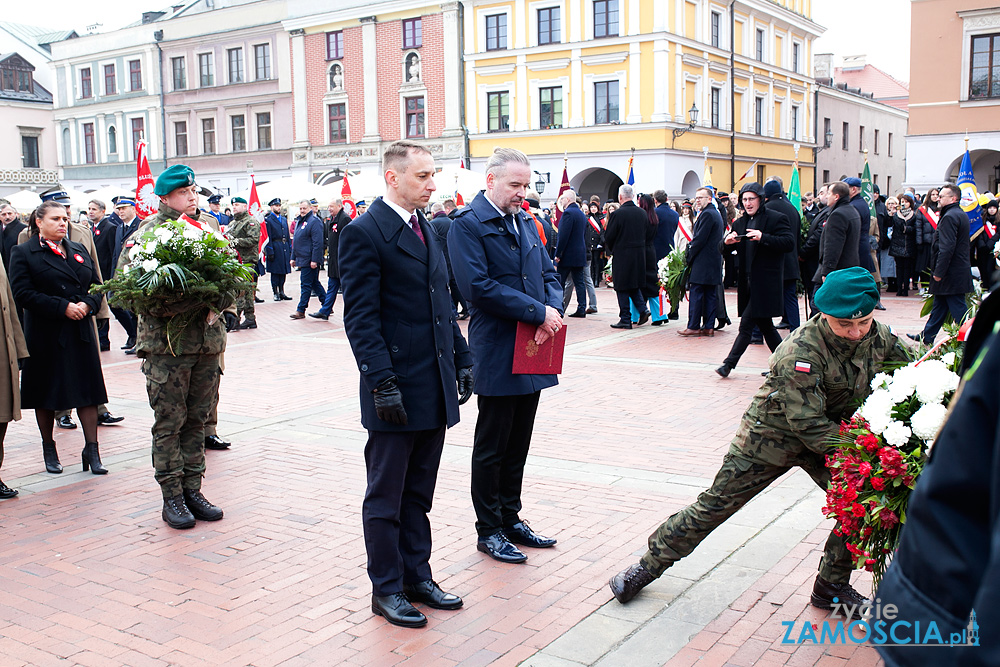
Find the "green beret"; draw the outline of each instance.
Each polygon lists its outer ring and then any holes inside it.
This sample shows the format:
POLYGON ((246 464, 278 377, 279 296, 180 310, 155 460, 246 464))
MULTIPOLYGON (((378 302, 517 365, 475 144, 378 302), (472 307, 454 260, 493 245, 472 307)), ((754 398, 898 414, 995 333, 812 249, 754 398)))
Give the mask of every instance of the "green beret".
POLYGON ((873 311, 880 298, 876 283, 871 273, 862 267, 852 267, 831 272, 814 295, 815 307, 821 312, 839 319, 858 319, 866 316, 873 311))
POLYGON ((160 174, 155 183, 154 193, 159 196, 166 196, 171 192, 179 188, 191 186, 195 184, 195 179, 193 170, 189 166, 177 164, 169 167, 160 174))
POLYGON ((230 201, 234 204, 238 203, 245 204, 247 203, 247 200, 241 197, 235 197, 230 201))

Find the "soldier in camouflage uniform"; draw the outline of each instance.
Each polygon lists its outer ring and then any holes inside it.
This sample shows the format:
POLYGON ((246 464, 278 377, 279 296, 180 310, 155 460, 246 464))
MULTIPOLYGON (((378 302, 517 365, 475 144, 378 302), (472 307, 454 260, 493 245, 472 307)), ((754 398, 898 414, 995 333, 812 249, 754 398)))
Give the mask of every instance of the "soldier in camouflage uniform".
MULTIPOLYGON (((819 313, 781 343, 770 359, 770 373, 746 412, 711 487, 700 494, 695 502, 672 516, 649 537, 649 549, 639 562, 611 578, 612 593, 624 604, 677 561, 691 553, 707 535, 792 467, 802 467, 824 491, 831 477, 824 463, 830 437, 838 434, 841 420, 849 418, 870 392, 870 383, 886 361, 907 360, 906 351, 887 325, 874 322, 872 313, 879 296, 875 281, 867 270, 856 267, 832 272, 814 297, 819 313)), ((849 584, 854 566, 843 537, 830 533, 812 594, 813 605, 830 610, 834 597, 851 605, 865 601, 849 584)))
MULTIPOLYGON (((241 261, 246 264, 256 265, 259 251, 260 228, 261 224, 248 213, 247 201, 240 196, 232 199, 234 210, 234 217, 227 227, 226 235, 232 240, 233 245, 239 254, 241 261)), ((241 316, 245 319, 236 328, 243 329, 256 329, 257 325, 255 317, 255 289, 243 292, 238 296, 236 306, 238 320, 241 316)))
MULTIPOLYGON (((220 373, 220 357, 226 346, 226 329, 236 325, 235 313, 227 310, 220 318, 206 308, 202 326, 190 325, 171 350, 167 343, 166 326, 172 313, 139 314, 136 351, 142 363, 150 405, 154 412, 152 456, 155 478, 160 485, 164 500, 162 518, 173 528, 191 528, 197 519, 212 521, 223 518, 223 511, 208 501, 200 491, 205 469, 205 424, 217 401, 220 373)), ((134 236, 137 240, 150 227, 168 220, 176 220, 181 214, 198 217, 198 200, 193 171, 185 165, 174 165, 163 172, 156 181, 155 192, 160 198, 159 213, 144 220, 134 236)), ((124 251, 119 262, 121 268, 131 260, 124 251)))

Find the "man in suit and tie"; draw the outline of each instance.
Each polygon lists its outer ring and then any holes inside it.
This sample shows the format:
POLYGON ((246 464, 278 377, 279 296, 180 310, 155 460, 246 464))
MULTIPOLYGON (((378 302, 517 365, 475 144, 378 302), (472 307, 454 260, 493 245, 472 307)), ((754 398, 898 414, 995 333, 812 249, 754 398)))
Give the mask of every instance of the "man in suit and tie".
POLYGON ((677 332, 682 336, 714 336, 713 324, 716 317, 718 287, 723 281, 723 260, 719 247, 725 233, 723 220, 713 201, 713 192, 707 188, 699 188, 696 192, 694 200, 694 208, 700 213, 694 225, 694 235, 687 247, 687 262, 691 270, 689 280, 689 318, 687 328, 677 332))
POLYGON ((557 540, 537 535, 519 515, 524 468, 541 390, 558 384, 555 374, 512 374, 517 323, 524 322, 536 328, 534 340, 541 345, 564 325, 561 314, 563 286, 532 221, 524 217, 521 206, 533 178, 529 159, 516 149, 497 148, 486 164, 486 187, 454 220, 447 239, 457 286, 469 302, 471 314, 469 333, 476 369, 475 386, 479 408, 472 455, 472 499, 477 518, 478 549, 500 562, 519 563, 528 559, 514 544, 538 548, 551 547, 557 540))
POLYGON ((435 609, 460 609, 462 598, 443 591, 433 579, 429 563, 431 548, 430 512, 446 429, 459 422, 459 406, 472 395, 472 356, 453 316, 447 267, 440 243, 421 213, 434 191, 434 160, 426 148, 406 140, 390 144, 383 156, 386 196, 375 200, 368 210, 340 231, 340 274, 343 285, 345 330, 361 373, 360 392, 362 423, 369 435, 365 450, 368 486, 362 508, 368 573, 373 585, 372 612, 401 627, 422 627, 428 619, 412 605, 414 601, 435 609))

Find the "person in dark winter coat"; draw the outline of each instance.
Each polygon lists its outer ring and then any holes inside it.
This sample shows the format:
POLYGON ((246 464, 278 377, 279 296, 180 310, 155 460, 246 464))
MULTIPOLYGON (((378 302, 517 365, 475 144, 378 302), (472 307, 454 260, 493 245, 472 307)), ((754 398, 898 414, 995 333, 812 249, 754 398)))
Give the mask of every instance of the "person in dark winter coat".
POLYGON ((284 286, 287 275, 291 272, 291 245, 289 228, 286 217, 281 214, 281 198, 274 198, 269 203, 270 210, 264 219, 268 238, 268 242, 264 249, 266 271, 271 275, 271 283, 275 301, 292 300, 284 293, 284 286))
POLYGON ((782 339, 773 326, 772 318, 783 313, 783 274, 784 256, 795 244, 791 225, 785 215, 766 209, 763 188, 756 182, 742 186, 739 200, 745 214, 738 218, 720 246, 722 252, 737 252, 739 265, 738 310, 741 320, 738 333, 731 350, 724 362, 716 371, 721 377, 727 377, 749 345, 753 329, 759 328, 770 350, 774 351, 782 339))
POLYGON ((848 177, 843 180, 850 189, 850 203, 858 212, 861 225, 858 247, 860 265, 874 274, 876 270, 871 258, 871 247, 869 235, 871 212, 869 207, 861 194, 861 180, 856 177, 848 177))
POLYGON ((304 319, 311 294, 316 293, 322 303, 327 295, 318 278, 318 273, 323 261, 324 237, 323 221, 312 212, 309 201, 302 201, 299 207, 300 215, 295 218, 294 225, 295 229, 292 246, 292 267, 300 267, 300 300, 295 312, 289 316, 293 319, 304 319))
POLYGON ((935 235, 936 257, 929 291, 934 295, 934 303, 920 338, 929 345, 933 341, 949 313, 958 324, 962 321, 967 311, 965 295, 973 290, 971 270, 970 221, 960 204, 961 190, 957 185, 949 184, 942 187, 939 192, 939 203, 941 215, 935 235))
POLYGON ((896 265, 897 287, 896 296, 908 296, 909 283, 913 275, 917 250, 916 237, 916 229, 915 198, 908 192, 899 197, 899 207, 891 219, 892 233, 888 248, 889 255, 893 257, 896 265))
POLYGON ((816 312, 813 301, 813 294, 819 285, 812 281, 819 266, 819 253, 823 229, 830 212, 827 201, 829 186, 825 184, 818 192, 813 205, 815 210, 806 215, 810 223, 806 238, 800 249, 800 262, 801 274, 807 291, 808 317, 812 317, 816 312))
POLYGON ((606 247, 612 258, 612 279, 619 305, 620 322, 610 325, 614 328, 632 329, 629 304, 630 300, 640 314, 638 325, 648 322, 650 315, 641 291, 646 279, 646 245, 656 231, 649 223, 647 214, 635 204, 633 187, 624 183, 619 189, 619 200, 622 206, 610 215, 605 233, 606 247))
POLYGON ((982 208, 984 225, 981 231, 972 242, 975 264, 979 268, 981 285, 985 291, 989 291, 996 284, 998 276, 997 267, 997 261, 994 252, 1000 233, 990 234, 989 225, 997 225, 998 202, 993 198, 982 208))
MULTIPOLYGON (((587 223, 585 215, 576 202, 576 193, 572 190, 567 190, 559 196, 558 204, 563 211, 560 222, 560 232, 556 248, 554 262, 561 281, 564 285, 571 276, 576 292, 577 310, 567 316, 581 318, 586 317, 587 299, 586 276, 586 231, 587 223)), ((564 297, 563 303, 564 312, 569 303, 569 297, 564 297)))
POLYGON ((687 248, 687 262, 690 268, 689 285, 689 316, 687 328, 677 332, 682 336, 713 336, 715 331, 713 324, 716 318, 717 306, 717 287, 723 283, 723 265, 720 247, 724 234, 724 225, 722 217, 713 203, 712 192, 707 188, 700 188, 696 191, 694 206, 699 213, 695 223, 693 237, 687 248))
POLYGON ((654 239, 654 247, 656 251, 656 258, 657 262, 667 256, 674 246, 674 238, 677 228, 679 216, 669 205, 667 193, 661 189, 653 192, 653 197, 656 203, 655 211, 659 221, 656 235, 654 239))
POLYGON ((778 177, 773 177, 764 184, 766 202, 769 210, 776 211, 785 215, 789 221, 794 239, 794 244, 792 250, 785 254, 783 270, 783 317, 777 328, 786 328, 793 332, 801 324, 797 292, 797 284, 800 277, 799 263, 801 218, 799 211, 788 199, 786 194, 782 190, 782 180, 778 177))
POLYGON ((659 281, 657 263, 657 254, 654 243, 658 230, 659 219, 655 212, 655 202, 649 194, 639 194, 637 198, 637 204, 647 215, 648 221, 653 229, 652 233, 647 233, 647 237, 645 249, 646 259, 646 265, 645 280, 642 289, 643 295, 647 300, 657 297, 659 292, 659 281))
POLYGON ((915 272, 915 279, 921 288, 927 287, 932 269, 933 259, 933 246, 936 226, 940 216, 938 205, 939 192, 937 188, 933 188, 925 196, 922 203, 917 209, 916 233, 917 249, 915 272))
POLYGON ((826 275, 836 270, 861 265, 855 241, 860 233, 861 222, 856 209, 850 203, 848 186, 842 182, 831 183, 827 197, 828 209, 821 236, 819 254, 819 265, 812 281, 818 285, 822 284, 826 275))
POLYGON ((317 319, 328 320, 332 311, 341 287, 339 255, 339 240, 344 229, 352 220, 343 207, 343 199, 336 198, 329 204, 328 211, 331 215, 325 222, 325 229, 327 237, 328 259, 327 265, 328 283, 325 296, 318 311, 308 315, 317 319))

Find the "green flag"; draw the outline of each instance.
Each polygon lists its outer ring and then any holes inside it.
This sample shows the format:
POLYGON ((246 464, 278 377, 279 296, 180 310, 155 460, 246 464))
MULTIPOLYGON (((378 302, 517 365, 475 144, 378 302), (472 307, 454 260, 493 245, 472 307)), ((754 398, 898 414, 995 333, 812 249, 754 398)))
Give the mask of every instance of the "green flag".
POLYGON ((801 202, 800 183, 798 169, 797 165, 793 165, 792 174, 788 191, 788 199, 796 208, 801 215, 802 209, 801 202))
POLYGON ((861 181, 861 193, 870 210, 874 213, 875 203, 873 186, 868 163, 866 156, 861 181))

